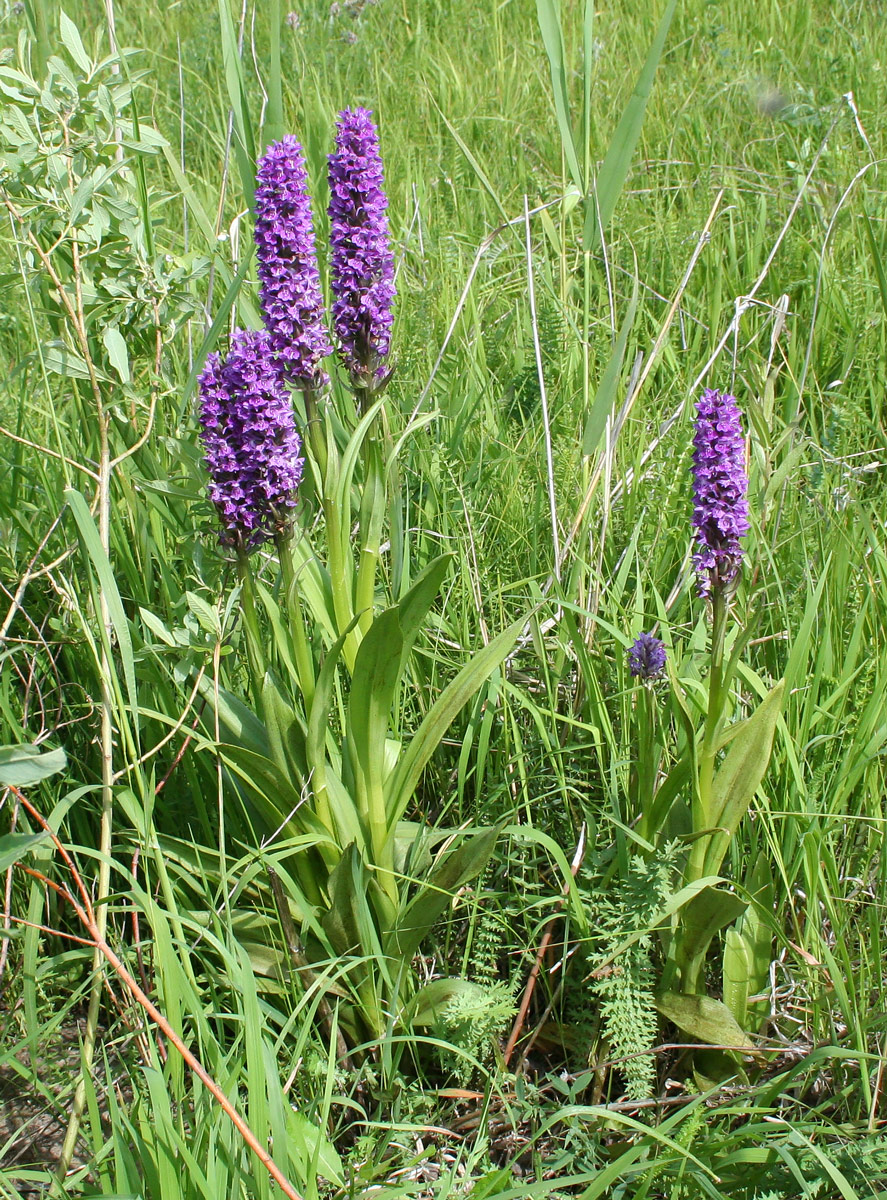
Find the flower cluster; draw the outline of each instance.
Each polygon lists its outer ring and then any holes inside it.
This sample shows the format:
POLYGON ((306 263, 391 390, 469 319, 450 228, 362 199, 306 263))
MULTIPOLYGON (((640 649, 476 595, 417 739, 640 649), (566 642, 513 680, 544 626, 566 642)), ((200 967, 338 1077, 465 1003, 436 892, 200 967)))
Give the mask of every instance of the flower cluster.
POLYGON ((356 385, 366 387, 385 374, 382 363, 389 353, 393 300, 395 295, 393 254, 390 249, 382 166, 376 129, 367 109, 344 110, 337 121, 336 150, 329 158, 331 277, 333 322, 344 364, 356 385))
POLYGON ((666 651, 663 642, 650 633, 642 632, 628 650, 628 662, 630 674, 634 677, 646 682, 658 678, 664 670, 666 661, 666 651))
POLYGON ((700 596, 708 597, 713 589, 724 588, 736 578, 740 569, 742 553, 739 541, 749 530, 744 442, 739 408, 733 396, 708 388, 697 402, 693 462, 693 522, 696 532, 697 551, 693 558, 700 596))
POLYGON ((312 213, 307 188, 307 175, 302 148, 294 136, 287 136, 269 148, 259 162, 257 171, 255 235, 262 312, 274 352, 288 381, 301 389, 318 389, 328 382, 321 360, 333 351, 324 324, 324 312, 314 240, 312 213))
POLYGON ((221 542, 251 550, 287 527, 290 510, 294 507, 303 464, 290 399, 273 359, 270 337, 266 331, 236 331, 232 337, 230 350, 223 362, 218 354, 210 354, 200 378, 200 420, 205 451, 205 462, 210 475, 209 493, 223 525, 221 542))

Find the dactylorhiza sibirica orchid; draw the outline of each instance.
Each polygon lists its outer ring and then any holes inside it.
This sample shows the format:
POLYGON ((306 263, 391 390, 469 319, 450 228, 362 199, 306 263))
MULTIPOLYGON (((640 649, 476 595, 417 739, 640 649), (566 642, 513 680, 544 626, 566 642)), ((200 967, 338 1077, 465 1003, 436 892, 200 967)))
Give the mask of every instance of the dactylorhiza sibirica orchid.
POLYGON ((324 322, 324 309, 315 246, 312 212, 307 186, 307 174, 302 147, 294 136, 287 136, 269 147, 258 163, 255 197, 255 237, 260 285, 260 303, 275 357, 287 381, 303 391, 317 391, 329 381, 322 360, 333 351, 324 322))
POLYGON ((295 426, 290 399, 274 361, 271 338, 266 331, 238 330, 232 336, 230 349, 224 360, 217 352, 209 356, 199 381, 200 397, 199 415, 205 452, 205 462, 210 476, 209 493, 223 527, 220 541, 244 551, 250 551, 290 527, 302 471, 301 442, 295 426))
POLYGON ((741 564, 742 552, 740 541, 749 531, 744 441, 740 412, 735 397, 708 388, 697 402, 693 462, 693 525, 696 531, 697 550, 693 558, 700 596, 709 598, 714 590, 727 591, 737 578, 741 564))
POLYGON ((369 110, 358 108, 341 112, 337 124, 335 152, 329 156, 331 277, 333 323, 341 359, 356 388, 371 389, 384 380, 393 319, 392 304, 395 296, 393 256, 390 245, 382 165, 376 128, 369 110))
POLYGON ((628 650, 628 663, 631 676, 639 679, 643 682, 653 681, 661 676, 666 664, 666 651, 663 642, 650 633, 642 632, 628 650))

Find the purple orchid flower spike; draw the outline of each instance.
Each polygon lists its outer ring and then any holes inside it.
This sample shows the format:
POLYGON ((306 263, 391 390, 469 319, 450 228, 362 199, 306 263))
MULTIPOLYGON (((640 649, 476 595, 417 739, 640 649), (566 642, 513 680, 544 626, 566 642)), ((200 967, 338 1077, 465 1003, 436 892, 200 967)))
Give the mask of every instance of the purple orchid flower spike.
POLYGON ((329 157, 331 270, 332 314, 341 357, 355 387, 371 389, 385 381, 393 318, 392 305, 395 296, 393 255, 390 246, 382 166, 377 131, 368 109, 344 110, 338 117, 335 152, 329 157))
POLYGON ((270 335, 264 331, 235 331, 227 358, 211 353, 200 377, 200 420, 206 465, 210 475, 209 494, 223 526, 221 543, 249 551, 290 527, 302 471, 301 443, 296 429, 290 399, 274 357, 270 335))

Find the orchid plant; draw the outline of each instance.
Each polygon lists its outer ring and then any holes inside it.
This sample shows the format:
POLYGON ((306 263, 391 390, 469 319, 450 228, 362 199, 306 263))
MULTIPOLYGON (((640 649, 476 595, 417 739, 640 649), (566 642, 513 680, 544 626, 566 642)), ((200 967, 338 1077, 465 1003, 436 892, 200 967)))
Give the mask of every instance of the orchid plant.
MULTIPOLYGON (((720 872, 730 844, 766 772, 782 701, 783 683, 778 681, 747 719, 731 723, 733 686, 750 630, 740 628, 731 640, 728 635, 743 559, 741 540, 749 533, 748 489, 741 415, 735 397, 708 388, 696 403, 693 464, 694 565, 698 597, 707 602, 710 620, 707 698, 700 726, 695 716, 693 699, 667 659, 664 643, 650 633, 642 633, 629 650, 628 668, 640 685, 635 713, 638 754, 632 784, 639 839, 651 849, 679 834, 687 844, 681 903, 665 936, 667 951, 658 1003, 662 1013, 691 1035, 722 1045, 746 1046, 750 994, 764 983, 767 962, 762 962, 748 899, 726 886, 720 872), (662 737, 654 682, 668 672, 669 692, 682 749, 669 771, 662 773, 662 737), (723 1002, 708 998, 704 967, 714 937, 729 926, 725 937, 723 1002), (679 818, 683 796, 688 797, 689 831, 679 818)), ((761 888, 762 872, 756 863, 745 886, 749 899, 761 888)))
POLYGON ((326 329, 305 162, 299 143, 291 136, 271 146, 258 164, 255 231, 264 331, 235 331, 227 355, 211 354, 200 379, 200 416, 210 494, 222 528, 219 541, 236 555, 250 682, 250 704, 223 690, 211 695, 224 739, 217 752, 273 840, 267 853, 283 928, 301 923, 295 962, 303 979, 318 983, 318 963, 342 959, 345 989, 356 1003, 343 1008, 340 1024, 352 1042, 379 1041, 389 1029, 429 1006, 417 1003, 409 966, 416 949, 458 888, 482 870, 493 849, 497 830, 436 832, 406 821, 425 767, 458 711, 501 663, 518 633, 514 625, 472 657, 426 712, 416 732, 407 739, 398 726, 399 700, 412 650, 448 571, 448 555, 431 562, 384 608, 378 604, 382 533, 390 502, 396 454, 386 400, 395 286, 378 136, 368 110, 341 112, 329 165, 332 323, 346 389, 332 385, 325 363, 333 348, 326 329), (322 514, 318 533, 300 527, 299 489, 309 482, 322 514), (257 550, 273 546, 274 581, 255 567, 257 550), (299 435, 293 400, 304 423, 299 435))

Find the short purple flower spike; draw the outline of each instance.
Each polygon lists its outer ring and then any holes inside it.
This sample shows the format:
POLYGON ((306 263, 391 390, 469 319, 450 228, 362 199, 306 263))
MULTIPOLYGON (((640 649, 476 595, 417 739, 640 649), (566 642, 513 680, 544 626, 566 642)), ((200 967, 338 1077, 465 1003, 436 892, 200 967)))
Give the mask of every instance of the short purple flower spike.
POLYGON ((693 522, 696 532, 697 551, 693 557, 700 597, 709 597, 713 589, 723 589, 736 579, 741 565, 742 552, 739 541, 749 530, 744 442, 740 411, 733 396, 708 388, 697 402, 693 462, 693 522))
POLYGON ((237 331, 233 334, 228 355, 223 361, 219 354, 210 354, 200 378, 200 421, 207 469, 210 475, 209 493, 224 528, 220 536, 221 544, 253 549, 289 527, 302 472, 301 443, 296 429, 290 398, 272 355, 271 339, 266 331, 237 331))
POLYGON ((333 351, 324 323, 324 312, 315 247, 312 215, 307 186, 307 175, 302 148, 294 136, 287 136, 269 147, 258 164, 255 198, 255 230, 261 307, 275 355, 287 380, 302 390, 317 390, 329 382, 321 361, 333 351))
POLYGON ((335 152, 329 156, 331 276, 333 322, 343 362, 356 386, 369 387, 386 374, 383 363, 389 353, 393 300, 395 295, 393 255, 390 246, 386 211, 388 204, 383 188, 383 173, 376 128, 367 109, 344 110, 338 117, 335 152))
POLYGON ((663 642, 650 633, 642 632, 628 650, 628 662, 630 674, 634 677, 646 682, 658 678, 664 670, 666 661, 666 651, 663 642))

